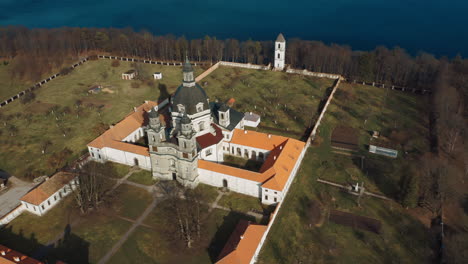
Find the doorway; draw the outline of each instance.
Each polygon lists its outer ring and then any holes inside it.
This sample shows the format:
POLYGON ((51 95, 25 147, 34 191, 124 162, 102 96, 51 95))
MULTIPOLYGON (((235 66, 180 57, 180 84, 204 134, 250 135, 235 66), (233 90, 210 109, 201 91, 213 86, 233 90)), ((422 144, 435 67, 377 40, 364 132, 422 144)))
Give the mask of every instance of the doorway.
POLYGON ((223 188, 228 188, 228 183, 226 179, 223 179, 223 188))
POLYGON ((172 175, 172 179, 175 180, 177 179, 177 176, 175 172, 173 172, 172 175))
POLYGON ((139 166, 139 162, 137 158, 134 158, 134 164, 135 166, 139 166))

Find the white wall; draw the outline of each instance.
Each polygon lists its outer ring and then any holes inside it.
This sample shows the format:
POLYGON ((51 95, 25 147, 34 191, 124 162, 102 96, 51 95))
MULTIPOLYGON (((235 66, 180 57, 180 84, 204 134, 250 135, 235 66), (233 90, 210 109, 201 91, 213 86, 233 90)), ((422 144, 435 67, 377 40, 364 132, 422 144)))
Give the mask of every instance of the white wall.
POLYGON ((242 145, 234 144, 230 143, 229 146, 229 151, 230 155, 236 156, 240 156, 238 154, 238 148, 242 149, 241 150, 241 156, 244 157, 245 157, 245 150, 247 150, 249 159, 251 158, 253 153, 252 151, 255 151, 256 159, 256 160, 260 160, 259 157, 259 153, 263 153, 263 160, 265 160, 268 155, 271 151, 269 150, 260 149, 242 145), (234 153, 233 151, 234 149, 234 153))
POLYGON ((70 186, 69 184, 67 184, 55 193, 52 195, 38 206, 22 201, 21 202, 24 207, 25 210, 34 214, 41 216, 43 215, 56 205, 67 196, 71 193, 72 193, 72 188, 75 189, 77 184, 77 178, 75 178, 70 182, 70 186), (71 184, 71 188, 70 187, 71 184))
MULTIPOLYGON (((261 198, 261 202, 264 204, 274 204, 282 201, 283 196, 281 191, 279 191, 262 187, 261 190, 262 193, 261 198), (276 197, 276 202, 275 200, 276 197)), ((292 176, 291 174, 290 178, 292 176)))
POLYGON ((204 149, 200 152, 200 154, 199 158, 203 160, 206 160, 214 162, 223 162, 224 160, 223 143, 221 140, 219 143, 208 147, 204 149), (208 156, 206 155, 208 150, 211 150, 211 155, 208 156))
POLYGON ((0 226, 5 225, 12 221, 13 220, 22 213, 25 209, 24 205, 22 204, 20 204, 20 205, 1 218, 0 219, 0 226))
POLYGON ((145 130, 141 127, 131 133, 121 141, 128 142, 133 142, 133 143, 137 141, 145 135, 144 131, 145 130))
POLYGON ((223 187, 223 180, 226 180, 228 184, 228 189, 235 192, 259 198, 260 192, 260 183, 240 178, 225 174, 207 170, 198 168, 200 184, 201 183, 217 187, 223 187))
POLYGON ((106 160, 112 161, 118 163, 130 166, 135 166, 135 159, 139 160, 138 161, 138 166, 143 169, 150 170, 151 170, 151 164, 150 157, 133 153, 106 147, 102 149, 105 154, 106 160))

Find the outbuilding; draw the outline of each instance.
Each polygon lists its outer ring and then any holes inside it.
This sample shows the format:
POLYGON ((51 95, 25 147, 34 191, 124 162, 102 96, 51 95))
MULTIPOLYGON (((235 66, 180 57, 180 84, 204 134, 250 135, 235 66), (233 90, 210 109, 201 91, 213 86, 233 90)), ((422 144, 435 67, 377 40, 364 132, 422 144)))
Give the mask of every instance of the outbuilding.
POLYGON ((138 74, 138 72, 136 70, 132 69, 124 73, 122 73, 122 79, 125 80, 133 80, 138 74))
POLYGON ((153 75, 153 76, 155 80, 159 80, 163 78, 161 77, 163 77, 161 72, 155 72, 153 75))

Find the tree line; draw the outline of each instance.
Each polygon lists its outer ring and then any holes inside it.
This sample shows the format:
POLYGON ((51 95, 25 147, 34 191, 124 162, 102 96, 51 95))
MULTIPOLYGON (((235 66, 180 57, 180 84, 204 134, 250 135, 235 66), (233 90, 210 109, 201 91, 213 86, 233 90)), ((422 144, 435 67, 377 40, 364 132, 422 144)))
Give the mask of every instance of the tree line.
MULTIPOLYGON (((273 61, 274 41, 264 41, 228 39, 221 40, 214 37, 207 36, 201 39, 187 39, 183 36, 177 37, 172 35, 156 36, 146 31, 136 32, 129 28, 120 29, 114 28, 76 28, 32 29, 16 26, 0 27, 0 58, 11 59, 13 64, 12 76, 36 81, 41 76, 50 72, 66 63, 70 63, 82 56, 103 52, 118 56, 140 57, 154 60, 173 61, 182 61, 187 54, 194 61, 216 62, 220 60, 267 65, 273 61)), ((310 41, 298 39, 287 39, 286 63, 296 68, 320 72, 340 74, 350 79, 428 89, 436 79, 441 63, 450 62, 446 57, 439 59, 430 54, 421 53, 416 56, 409 55, 404 49, 397 47, 390 49, 380 46, 371 51, 355 51, 348 46, 335 44, 327 45, 319 41, 310 41)))

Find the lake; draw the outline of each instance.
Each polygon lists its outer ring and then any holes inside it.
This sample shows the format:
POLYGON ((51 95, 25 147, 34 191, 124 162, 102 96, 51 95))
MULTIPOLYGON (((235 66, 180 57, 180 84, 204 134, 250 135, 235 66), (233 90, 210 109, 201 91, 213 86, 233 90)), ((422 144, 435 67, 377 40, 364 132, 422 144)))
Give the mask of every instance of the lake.
POLYGON ((0 0, 0 25, 23 25, 29 27, 59 27, 63 26, 94 27, 131 27, 137 30, 145 29, 157 34, 173 34, 177 36, 184 35, 189 38, 198 38, 206 35, 215 36, 220 39, 229 38, 263 40, 274 40, 279 32, 283 32, 286 38, 298 38, 350 45, 355 49, 365 50, 372 49, 378 45, 403 47, 413 54, 421 50, 438 55, 454 56, 458 53, 468 57, 468 1, 460 0, 394 0, 390 1, 378 0, 298 0, 294 1, 264 0, 239 0, 233 1, 211 0, 198 1, 192 0, 130 0, 0 0))

